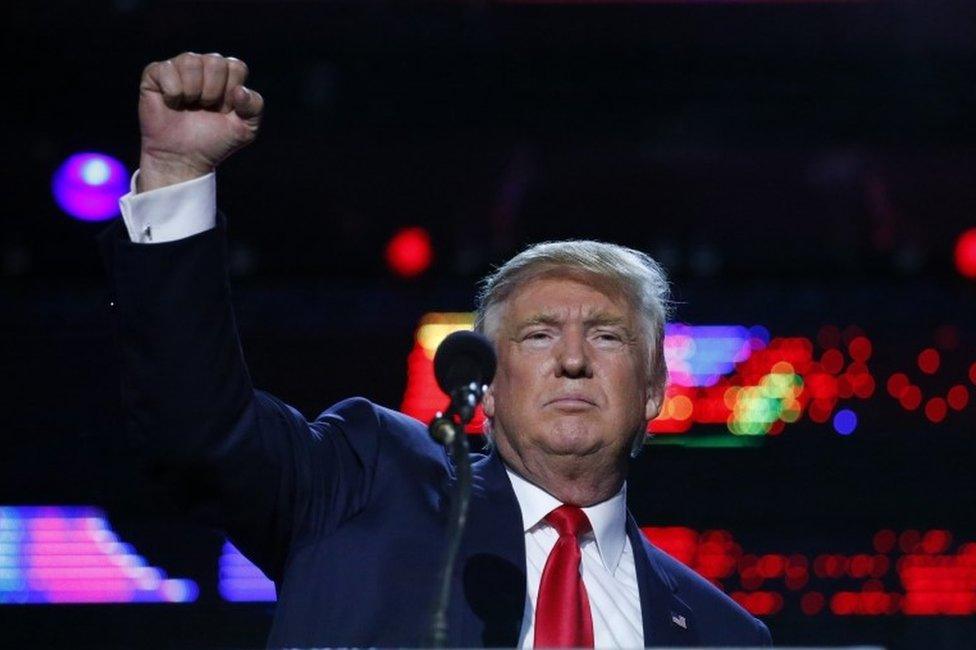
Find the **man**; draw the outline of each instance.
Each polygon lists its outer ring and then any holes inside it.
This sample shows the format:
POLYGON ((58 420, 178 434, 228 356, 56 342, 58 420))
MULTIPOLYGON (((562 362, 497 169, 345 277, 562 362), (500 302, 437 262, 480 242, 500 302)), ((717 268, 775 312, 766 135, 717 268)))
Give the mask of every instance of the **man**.
MULTIPOLYGON (((274 646, 415 646, 424 644, 454 474, 447 453, 428 438, 424 424, 359 398, 342 401, 309 423, 293 408, 251 386, 237 336, 226 279, 224 221, 214 208, 214 168, 257 135, 263 106, 262 95, 243 86, 248 71, 241 60, 186 53, 146 67, 140 84, 141 161, 132 192, 121 200, 124 222, 105 233, 102 243, 114 280, 123 365, 123 396, 129 432, 147 449, 157 473, 189 513, 219 525, 276 582, 279 602, 269 643, 274 646)), ((530 247, 485 282, 476 326, 496 344, 499 369, 483 403, 491 426, 492 452, 475 458, 471 509, 458 560, 449 612, 449 646, 618 647, 701 645, 769 645, 768 630, 701 577, 649 544, 625 509, 627 462, 662 403, 666 370, 662 354, 667 284, 657 264, 640 252, 597 242, 562 242, 530 247)))

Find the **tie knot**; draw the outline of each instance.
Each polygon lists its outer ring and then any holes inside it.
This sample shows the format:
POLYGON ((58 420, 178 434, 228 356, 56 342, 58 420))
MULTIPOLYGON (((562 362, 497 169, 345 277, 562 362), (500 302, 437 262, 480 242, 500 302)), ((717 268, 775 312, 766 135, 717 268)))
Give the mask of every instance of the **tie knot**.
POLYGON ((586 515, 580 507, 569 505, 563 505, 550 512, 544 519, 556 529, 560 537, 565 536, 569 536, 576 537, 591 530, 591 525, 586 515))

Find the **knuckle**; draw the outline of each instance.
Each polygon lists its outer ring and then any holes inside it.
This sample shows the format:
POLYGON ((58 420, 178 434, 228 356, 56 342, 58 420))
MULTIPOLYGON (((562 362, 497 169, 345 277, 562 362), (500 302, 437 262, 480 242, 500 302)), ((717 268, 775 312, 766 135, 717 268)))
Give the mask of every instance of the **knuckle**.
POLYGON ((214 57, 208 55, 203 60, 203 68, 209 72, 221 72, 227 69, 227 63, 221 58, 214 57))
POLYGON ((245 62, 235 57, 226 57, 229 66, 236 69, 244 72, 248 72, 249 68, 245 62))
POLYGON ((203 59, 200 55, 193 53, 185 53, 178 58, 180 59, 179 64, 185 69, 190 69, 194 70, 201 69, 203 65, 203 59))

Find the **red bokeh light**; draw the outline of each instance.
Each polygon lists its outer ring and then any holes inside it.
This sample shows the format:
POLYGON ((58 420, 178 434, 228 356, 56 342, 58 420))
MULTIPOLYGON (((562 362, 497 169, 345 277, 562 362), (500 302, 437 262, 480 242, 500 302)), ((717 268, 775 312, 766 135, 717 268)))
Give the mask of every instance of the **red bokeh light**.
POLYGON ((871 556, 864 554, 858 554, 852 557, 848 569, 848 574, 853 578, 864 578, 870 573, 873 566, 873 559, 871 556))
POLYGON ((948 391, 946 400, 950 408, 957 411, 963 410, 967 405, 969 401, 969 390, 963 385, 959 384, 954 386, 948 391))
POLYGON ((948 530, 935 529, 927 531, 923 536, 921 542, 922 550, 926 553, 931 555, 942 553, 947 550, 952 540, 951 534, 948 530))
POLYGON ((783 573, 785 566, 785 560, 782 555, 774 554, 767 554, 760 558, 758 564, 758 572, 766 579, 779 577, 783 573))
POLYGON ((890 562, 885 555, 875 555, 872 562, 872 566, 870 574, 873 578, 881 578, 887 573, 890 567, 890 562))
POLYGON ((940 422, 945 418, 947 411, 946 401, 940 397, 935 397, 928 400, 925 406, 925 415, 931 422, 936 423, 940 422))
POLYGON ((895 532, 888 529, 877 531, 873 538, 873 546, 878 553, 882 554, 890 552, 894 547, 897 541, 897 536, 895 532))
POLYGON ((853 393, 853 387, 851 377, 846 374, 838 376, 837 383, 837 395, 841 398, 846 399, 851 397, 853 393))
POLYGON ((927 348, 918 355, 917 363, 921 371, 927 374, 933 374, 938 370, 941 360, 939 352, 933 348, 927 348))
POLYGON ((386 248, 386 260, 389 267, 393 272, 402 277, 409 278, 418 276, 428 269, 433 259, 433 249, 430 237, 425 229, 418 227, 408 227, 400 230, 389 241, 386 248))
POLYGON ((849 615, 855 613, 858 603, 858 594, 851 592, 840 592, 833 595, 830 605, 832 612, 837 615, 849 615))
POLYGON ((886 387, 889 394, 892 397, 899 400, 904 390, 910 383, 909 378, 903 373, 894 373, 887 379, 886 387))
POLYGON ((974 363, 970 366, 968 374, 970 381, 976 386, 976 363, 974 363))
POLYGON ((825 602, 824 596, 818 592, 808 592, 803 595, 801 599, 801 608, 804 614, 808 616, 816 615, 821 612, 824 606, 825 602))
POLYGON ((825 591, 811 591, 797 594, 800 611, 809 616, 829 612, 842 616, 925 615, 976 615, 976 596, 971 589, 976 582, 976 542, 963 542, 956 553, 948 555, 954 534, 944 529, 894 531, 887 529, 878 531, 873 537, 876 554, 864 553, 850 555, 827 553, 817 555, 813 560, 800 553, 744 554, 729 531, 705 531, 700 534, 693 529, 679 527, 643 528, 646 535, 660 545, 667 545, 683 560, 693 560, 691 566, 722 590, 728 587, 722 582, 738 570, 739 590, 726 593, 754 615, 774 615, 784 609, 784 597, 795 603, 783 588, 795 592, 805 589, 811 578, 810 570, 820 580, 841 580, 843 584, 827 585, 825 591), (894 564, 903 592, 885 590, 890 586, 884 578, 894 564), (897 554, 891 560, 885 553, 897 554))
POLYGON ((830 349, 825 352, 821 358, 820 362, 826 372, 835 375, 840 372, 844 364, 844 358, 842 353, 836 349, 830 349))
POLYGON ((922 400, 921 390, 917 386, 909 385, 903 389, 899 400, 903 408, 910 411, 918 408, 922 400))
POLYGON ((762 591, 757 591, 750 593, 738 591, 732 593, 731 597, 750 613, 757 616, 764 616, 776 613, 782 608, 782 596, 776 592, 762 591))
POLYGON ((902 552, 906 554, 914 553, 921 539, 921 537, 918 531, 913 529, 909 529, 904 531, 903 531, 899 537, 899 546, 902 552))
POLYGON ((875 382, 873 378, 870 374, 864 373, 862 374, 854 375, 853 382, 853 389, 854 395, 862 399, 870 398, 873 394, 875 389, 875 382))
POLYGON ((819 423, 824 423, 829 419, 833 408, 833 400, 815 399, 810 403, 809 410, 809 416, 812 421, 819 423))
POLYGON ((870 341, 866 337, 858 336, 853 339, 848 345, 848 350, 851 358, 858 362, 864 363, 870 358, 872 351, 872 346, 870 341))
POLYGON ((965 277, 972 279, 976 279, 976 228, 972 228, 963 232, 957 240, 954 253, 954 257, 955 265, 959 273, 965 277))

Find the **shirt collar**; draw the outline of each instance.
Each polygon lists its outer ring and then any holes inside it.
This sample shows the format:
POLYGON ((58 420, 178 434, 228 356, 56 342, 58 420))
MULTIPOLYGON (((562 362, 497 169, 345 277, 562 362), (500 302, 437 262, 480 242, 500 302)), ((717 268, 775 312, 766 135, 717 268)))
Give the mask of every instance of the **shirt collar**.
MULTIPOLYGON (((615 572, 623 551, 626 535, 626 481, 612 498, 583 509, 591 524, 599 553, 606 569, 611 573, 615 572)), ((541 522, 548 513, 563 504, 549 493, 520 476, 506 466, 506 471, 519 504, 523 522, 523 529, 526 533, 541 522)))

